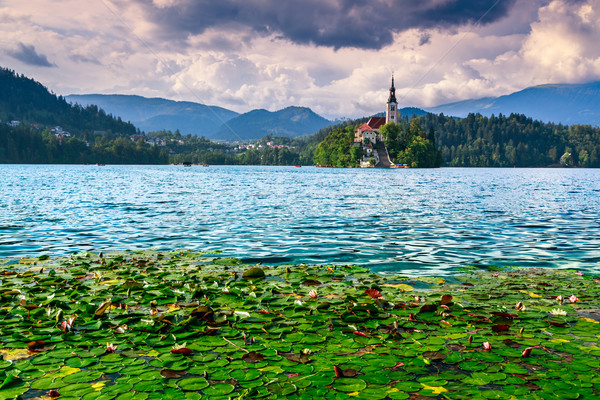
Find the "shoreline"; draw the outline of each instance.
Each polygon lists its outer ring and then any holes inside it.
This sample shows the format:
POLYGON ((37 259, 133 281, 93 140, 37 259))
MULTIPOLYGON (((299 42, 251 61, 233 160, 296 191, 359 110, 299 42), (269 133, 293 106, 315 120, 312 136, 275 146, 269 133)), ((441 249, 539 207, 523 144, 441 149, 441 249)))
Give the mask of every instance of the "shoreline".
POLYGON ((0 311, 0 399, 60 394, 60 399, 257 398, 328 398, 389 399, 422 398, 454 399, 471 398, 529 399, 549 398, 598 398, 600 388, 600 277, 575 271, 521 268, 469 269, 454 278, 381 276, 359 266, 313 266, 305 264, 273 267, 242 264, 240 260, 213 253, 150 251, 104 255, 86 253, 54 259, 49 257, 22 259, 17 272, 15 265, 0 265, 2 307, 0 311))

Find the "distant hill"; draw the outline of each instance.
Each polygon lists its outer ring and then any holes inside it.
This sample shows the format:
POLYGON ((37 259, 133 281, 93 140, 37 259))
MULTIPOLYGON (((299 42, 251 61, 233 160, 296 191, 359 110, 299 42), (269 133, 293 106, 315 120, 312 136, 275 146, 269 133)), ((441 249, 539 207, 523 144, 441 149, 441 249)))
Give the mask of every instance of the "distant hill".
POLYGON ((327 126, 332 124, 332 122, 318 115, 308 108, 302 107, 289 107, 275 112, 271 112, 263 109, 254 110, 236 117, 224 124, 211 137, 226 140, 242 140, 259 139, 269 134, 275 136, 297 137, 305 134, 314 133, 327 126))
POLYGON ((114 118, 96 106, 85 107, 73 106, 66 101, 62 96, 56 96, 40 83, 8 69, 0 68, 0 120, 7 121, 17 121, 51 127, 60 126, 67 131, 75 134, 87 132, 102 131, 108 131, 118 134, 131 135, 137 132, 136 127, 118 118, 114 118))
POLYGON ((154 131, 168 130, 173 131, 178 130, 183 134, 192 134, 198 136, 213 137, 213 132, 225 122, 239 115, 239 113, 223 108, 215 106, 209 106, 192 102, 181 102, 158 98, 149 98, 133 95, 111 95, 90 94, 86 95, 70 95, 65 98, 70 102, 84 105, 95 104, 109 112, 131 122, 140 129, 147 132, 154 131))
POLYGON ((570 125, 575 124, 584 124, 596 126, 600 126, 600 82, 594 82, 583 84, 551 84, 532 87, 507 95, 494 98, 492 97, 455 102, 426 109, 435 114, 441 113, 459 117, 465 117, 470 113, 479 113, 485 116, 502 114, 507 115, 513 113, 526 115, 531 118, 547 122, 561 123, 570 125))
POLYGON ((428 112, 420 108, 412 107, 406 107, 399 109, 399 111, 401 116, 406 116, 410 118, 413 116, 421 117, 427 115, 428 112))

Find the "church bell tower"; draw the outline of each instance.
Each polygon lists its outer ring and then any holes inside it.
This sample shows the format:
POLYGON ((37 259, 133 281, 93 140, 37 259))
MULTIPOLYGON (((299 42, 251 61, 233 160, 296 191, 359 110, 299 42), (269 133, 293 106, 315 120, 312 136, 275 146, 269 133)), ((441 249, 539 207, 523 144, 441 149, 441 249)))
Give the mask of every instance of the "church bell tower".
POLYGON ((391 86, 389 92, 389 97, 387 102, 386 113, 386 123, 392 122, 397 123, 400 117, 398 109, 398 105, 395 94, 394 78, 392 74, 392 79, 391 86))

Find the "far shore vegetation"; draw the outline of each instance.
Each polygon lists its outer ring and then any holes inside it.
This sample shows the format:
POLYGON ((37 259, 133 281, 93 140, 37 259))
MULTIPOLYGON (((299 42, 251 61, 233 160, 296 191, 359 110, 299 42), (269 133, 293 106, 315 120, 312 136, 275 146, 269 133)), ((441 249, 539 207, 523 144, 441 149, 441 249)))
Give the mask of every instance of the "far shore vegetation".
MULTIPOLYGON (((312 135, 294 138, 270 136, 250 142, 216 142, 200 137, 168 131, 143 133, 131 124, 104 112, 96 106, 83 107, 67 103, 63 97, 52 94, 40 83, 5 69, 0 69, 0 150, 0 163, 59 164, 157 164, 180 163, 223 165, 318 165, 342 167, 358 166, 362 155, 357 147, 352 145, 352 135, 356 128, 369 119, 364 118, 325 128, 312 135)), ((384 128, 385 140, 392 162, 420 167, 442 166, 461 167, 600 167, 600 128, 587 125, 565 125, 539 122, 520 114, 502 115, 488 117, 472 114, 463 119, 441 115, 427 114, 419 117, 404 115, 394 127, 384 128)))

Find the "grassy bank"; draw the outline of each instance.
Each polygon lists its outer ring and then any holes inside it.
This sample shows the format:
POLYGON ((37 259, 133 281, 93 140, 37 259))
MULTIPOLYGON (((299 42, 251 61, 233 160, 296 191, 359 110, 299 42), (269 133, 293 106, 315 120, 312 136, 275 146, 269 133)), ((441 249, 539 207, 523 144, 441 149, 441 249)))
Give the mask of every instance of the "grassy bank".
POLYGON ((321 399, 355 398, 362 399, 594 399, 600 397, 600 278, 571 271, 528 269, 476 270, 467 268, 450 283, 436 277, 383 277, 356 266, 335 267, 311 266, 252 267, 217 254, 148 252, 105 256, 89 253, 61 259, 31 258, 0 266, 0 398, 120 399, 254 399, 258 398, 321 399))

